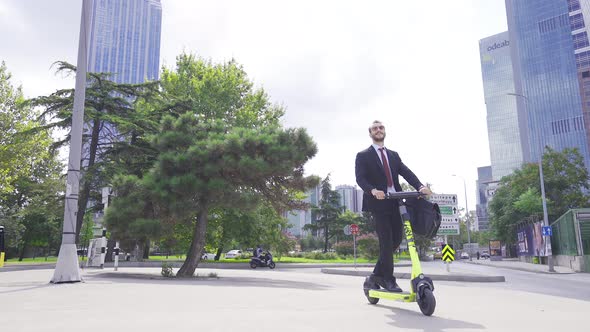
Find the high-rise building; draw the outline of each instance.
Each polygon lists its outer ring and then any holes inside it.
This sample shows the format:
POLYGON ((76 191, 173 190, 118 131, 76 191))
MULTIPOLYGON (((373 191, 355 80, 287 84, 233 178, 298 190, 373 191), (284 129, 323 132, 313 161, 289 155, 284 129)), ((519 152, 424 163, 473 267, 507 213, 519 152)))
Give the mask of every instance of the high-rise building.
POLYGON ((361 213, 362 201, 362 190, 359 190, 357 187, 349 185, 338 185, 335 190, 339 193, 340 197, 340 205, 343 206, 346 210, 351 211, 355 213, 361 213))
POLYGON ((590 149, 590 45, 588 35, 590 27, 585 25, 585 20, 590 14, 590 0, 568 0, 568 8, 570 19, 570 23, 572 36, 580 91, 580 95, 582 100, 583 117, 584 121, 589 149, 590 149))
POLYGON ((93 5, 90 42, 88 56, 88 72, 98 72, 113 73, 111 80, 120 83, 140 83, 149 80, 157 80, 159 76, 159 65, 162 10, 160 0, 94 0, 93 5))
POLYGON ((492 166, 486 166, 484 167, 478 167, 477 191, 476 200, 476 209, 475 213, 476 217, 476 226, 473 230, 480 231, 485 231, 489 229, 489 212, 488 206, 497 188, 498 182, 493 180, 492 173, 492 166))
POLYGON ((559 151, 565 148, 578 148, 588 168, 590 164, 590 157, 587 138, 588 130, 584 123, 584 117, 578 77, 578 68, 590 60, 590 54, 584 55, 588 42, 584 40, 584 22, 579 1, 575 0, 506 0, 506 5, 511 55, 514 73, 514 93, 509 95, 518 103, 517 108, 525 109, 531 161, 538 162, 545 145, 559 151))
POLYGON ((306 210, 297 210, 286 212, 284 216, 287 218, 289 224, 288 233, 294 236, 300 237, 304 237, 312 232, 304 230, 305 225, 312 223, 312 207, 316 207, 319 206, 319 202, 321 199, 321 186, 319 185, 306 192, 306 198, 303 200, 310 205, 306 210))
POLYGON ((508 31, 479 40, 481 67, 485 101, 487 112, 487 124, 491 165, 491 179, 499 180, 504 176, 512 173, 515 169, 519 169, 525 161, 530 160, 526 121, 526 115, 523 107, 519 107, 518 99, 515 98, 514 77, 508 31))

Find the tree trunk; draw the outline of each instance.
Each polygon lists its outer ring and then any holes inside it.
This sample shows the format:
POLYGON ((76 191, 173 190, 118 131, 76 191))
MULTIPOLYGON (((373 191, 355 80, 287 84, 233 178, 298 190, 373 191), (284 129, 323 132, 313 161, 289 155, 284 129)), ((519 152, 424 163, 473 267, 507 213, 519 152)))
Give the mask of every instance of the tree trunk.
POLYGON ((203 206, 199 213, 198 218, 195 224, 194 230, 193 237, 190 248, 187 254, 187 257, 182 266, 177 273, 177 277, 192 277, 194 274, 195 269, 196 269, 201 258, 201 253, 204 247, 205 243, 206 228, 207 226, 208 208, 205 206, 203 206))
POLYGON ((113 257, 114 249, 116 242, 114 239, 111 239, 107 240, 107 249, 105 258, 105 262, 113 262, 113 257))
POLYGON ((27 249, 27 246, 26 241, 22 246, 22 248, 19 254, 19 258, 18 260, 19 262, 23 261, 26 249, 27 249))
POLYGON ((93 176, 90 171, 95 162, 100 130, 100 120, 96 119, 93 122, 93 129, 90 144, 88 165, 86 169, 87 170, 86 174, 82 178, 82 189, 80 192, 78 203, 78 208, 76 224, 76 243, 79 244, 80 233, 90 193, 92 178, 93 176))
POLYGON ((329 234, 328 233, 328 226, 326 225, 324 230, 325 240, 324 249, 324 253, 327 253, 328 249, 329 234))
POLYGON ((223 246, 217 249, 216 255, 214 259, 215 261, 219 261, 222 253, 223 253, 223 246))
POLYGON ((151 240, 147 239, 144 245, 144 248, 143 259, 149 260, 150 242, 150 241, 151 240))

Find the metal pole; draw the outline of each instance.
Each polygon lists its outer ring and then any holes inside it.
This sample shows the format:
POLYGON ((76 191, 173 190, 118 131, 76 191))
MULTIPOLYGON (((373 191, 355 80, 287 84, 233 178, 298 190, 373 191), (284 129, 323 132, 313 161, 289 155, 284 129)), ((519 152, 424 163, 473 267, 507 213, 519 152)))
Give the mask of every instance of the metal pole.
POLYGON ((70 146, 66 186, 65 198, 64 221, 62 235, 62 241, 57 263, 50 283, 78 282, 82 281, 78 264, 77 250, 75 241, 76 229, 76 218, 78 207, 78 199, 80 179, 80 168, 84 111, 87 64, 87 36, 90 30, 90 20, 92 0, 83 0, 80 28, 77 65, 72 124, 70 136, 70 146))
MULTIPOLYGON (((543 155, 543 151, 541 151, 541 154, 539 160, 539 166, 540 180, 542 200, 543 211, 544 221, 544 226, 549 226, 547 209, 544 182, 543 170, 542 165, 543 155)), ((549 272, 555 272, 553 262, 553 256, 548 254, 548 266, 549 272)), ((547 241, 547 237, 545 237, 545 241, 547 241)))
POLYGON ((353 243, 354 259, 354 266, 355 270, 357 268, 356 261, 356 236, 357 235, 353 234, 353 243))
MULTIPOLYGON (((446 270, 449 274, 450 272, 450 262, 446 261, 445 260, 446 270)), ((448 237, 446 234, 444 237, 445 241, 445 245, 448 245, 448 237)))
POLYGON ((466 212, 466 217, 467 231, 469 247, 469 260, 472 261, 472 254, 470 236, 470 228, 469 211, 467 203, 467 196, 466 187, 466 183, 464 178, 462 178, 464 185, 465 204, 466 212))
POLYGON ((118 270, 119 256, 119 250, 120 252, 119 245, 119 241, 116 241, 116 244, 114 250, 115 254, 114 267, 114 271, 116 271, 118 270))

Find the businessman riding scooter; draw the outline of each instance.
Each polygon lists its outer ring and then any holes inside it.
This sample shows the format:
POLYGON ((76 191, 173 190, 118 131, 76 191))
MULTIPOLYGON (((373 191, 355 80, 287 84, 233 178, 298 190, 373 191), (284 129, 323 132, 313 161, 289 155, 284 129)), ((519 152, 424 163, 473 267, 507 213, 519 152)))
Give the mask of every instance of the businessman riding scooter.
MULTIPOLYGON (((410 216, 406 204, 411 200, 416 206, 413 210, 415 215, 420 213, 418 206, 422 204, 431 204, 423 199, 425 195, 419 192, 398 192, 386 194, 386 199, 396 199, 400 201, 399 208, 403 223, 405 236, 407 240, 412 267, 410 285, 410 292, 390 292, 383 289, 375 289, 367 276, 363 286, 365 295, 371 304, 377 304, 380 299, 384 299, 395 300, 405 302, 417 302, 422 313, 427 316, 433 315, 436 305, 436 300, 433 293, 434 289, 433 281, 422 273, 418 253, 416 249, 410 216)), ((436 233, 440 224, 440 211, 437 204, 433 205, 429 205, 426 209, 433 208, 438 211, 438 216, 434 210, 435 217, 427 221, 427 232, 429 237, 436 233)))

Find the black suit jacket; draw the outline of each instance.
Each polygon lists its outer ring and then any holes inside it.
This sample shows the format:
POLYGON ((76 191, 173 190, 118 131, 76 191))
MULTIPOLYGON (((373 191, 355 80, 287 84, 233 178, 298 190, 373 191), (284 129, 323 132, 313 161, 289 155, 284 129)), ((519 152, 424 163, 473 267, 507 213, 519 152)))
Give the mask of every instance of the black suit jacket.
MULTIPOLYGON (((363 200, 362 211, 369 211, 375 213, 381 213, 391 211, 392 205, 390 200, 377 200, 371 193, 372 188, 387 192, 387 180, 383 165, 375 149, 371 145, 369 148, 358 153, 356 157, 355 166, 356 181, 363 191, 363 200)), ((399 179, 400 175, 412 186, 417 190, 423 185, 415 174, 403 163, 397 152, 386 149, 394 184, 395 191, 402 191, 399 179)))

